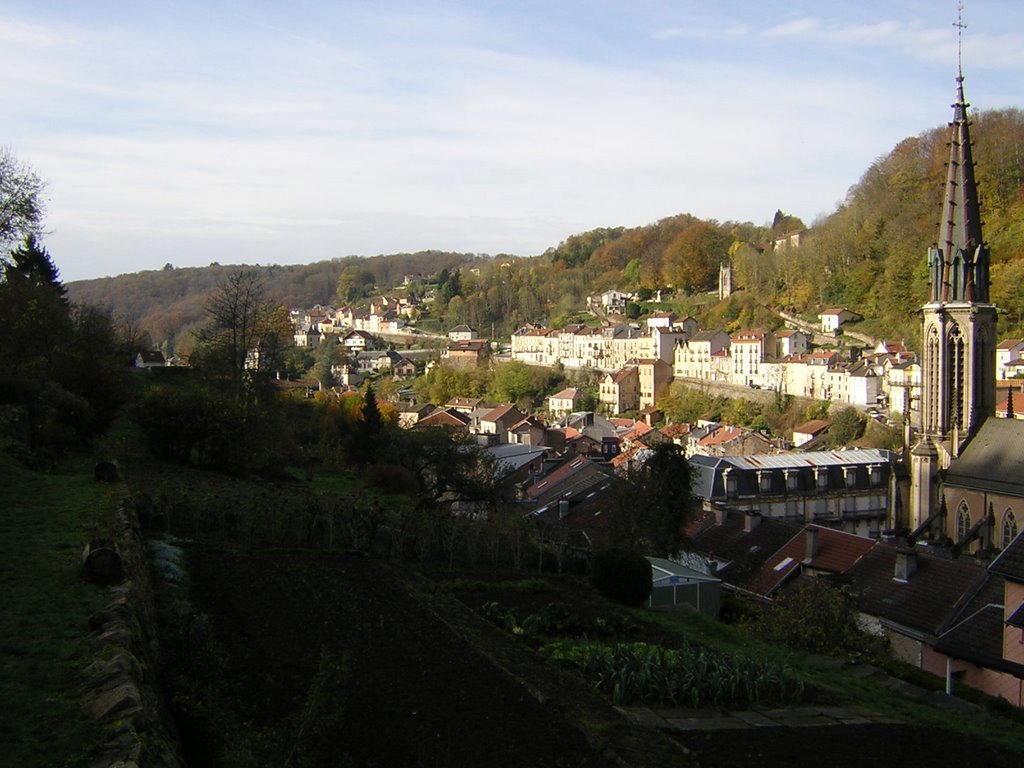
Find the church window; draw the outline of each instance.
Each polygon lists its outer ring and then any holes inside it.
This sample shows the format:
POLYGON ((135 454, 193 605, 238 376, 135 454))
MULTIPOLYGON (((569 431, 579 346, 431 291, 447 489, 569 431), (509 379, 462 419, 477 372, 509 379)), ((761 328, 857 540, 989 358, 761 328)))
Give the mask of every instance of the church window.
POLYGON ((961 500, 957 511, 956 530, 956 541, 959 542, 964 540, 971 528, 971 519, 968 505, 965 500, 961 500))
POLYGON ((926 370, 928 374, 925 393, 927 397, 926 405, 928 420, 925 425, 927 429, 939 426, 940 400, 939 378, 940 364, 939 356, 940 342, 937 328, 933 325, 929 329, 926 354, 928 359, 926 370))
POLYGON ((955 301, 964 301, 965 277, 965 262, 963 252, 957 249, 952 260, 950 277, 951 281, 951 291, 950 300, 955 301))
POLYGON ((959 325, 954 324, 950 331, 948 339, 948 354, 949 368, 948 389, 950 401, 950 412, 953 422, 950 426, 958 426, 962 428, 967 426, 964 407, 965 378, 965 340, 962 330, 959 325))
POLYGON ((1009 546, 1012 541, 1017 537, 1018 529, 1014 513, 1009 507, 1004 513, 1002 517, 1001 536, 1000 546, 1004 549, 1009 546))
POLYGON ((941 301, 942 272, 943 261, 941 251, 935 248, 929 249, 928 262, 930 274, 931 302, 937 302, 941 301))

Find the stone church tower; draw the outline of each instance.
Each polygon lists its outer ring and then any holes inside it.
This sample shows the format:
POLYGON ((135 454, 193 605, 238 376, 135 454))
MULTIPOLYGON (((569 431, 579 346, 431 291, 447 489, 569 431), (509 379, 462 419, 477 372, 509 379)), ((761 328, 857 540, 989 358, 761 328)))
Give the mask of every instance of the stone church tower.
POLYGON ((996 309, 989 299, 989 255, 983 237, 966 102, 964 98, 962 72, 958 72, 954 114, 950 129, 949 156, 937 242, 928 252, 929 298, 922 308, 922 430, 911 452, 911 529, 917 529, 938 511, 937 473, 945 470, 985 419, 995 413, 995 377, 996 309))

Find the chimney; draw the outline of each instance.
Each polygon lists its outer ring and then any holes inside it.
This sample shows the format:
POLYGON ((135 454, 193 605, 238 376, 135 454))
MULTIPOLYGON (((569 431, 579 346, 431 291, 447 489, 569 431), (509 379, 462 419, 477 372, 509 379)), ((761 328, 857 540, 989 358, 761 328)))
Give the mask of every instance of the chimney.
POLYGON ((810 525, 806 530, 806 546, 804 564, 809 563, 815 558, 819 551, 819 529, 810 525))
POLYGON ((894 574, 894 580, 901 582, 907 582, 917 569, 917 553, 915 549, 910 547, 901 547, 897 549, 896 556, 894 574))
POLYGON ((558 518, 560 521, 565 519, 568 514, 569 510, 569 499, 560 499, 558 502, 558 518))
POLYGON ((727 516, 727 511, 725 507, 717 504, 714 508, 715 521, 716 525, 720 526, 724 524, 726 520, 727 516))
POLYGON ((744 532, 749 533, 757 528, 761 521, 761 515, 756 513, 746 512, 744 519, 744 532))

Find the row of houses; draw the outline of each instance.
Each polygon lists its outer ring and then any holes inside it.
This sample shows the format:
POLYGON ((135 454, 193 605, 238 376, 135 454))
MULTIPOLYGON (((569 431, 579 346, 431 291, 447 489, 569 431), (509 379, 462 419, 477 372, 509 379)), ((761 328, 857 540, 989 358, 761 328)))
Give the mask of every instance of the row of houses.
POLYGON ((347 306, 338 308, 316 305, 310 309, 293 309, 290 313, 290 319, 295 330, 295 344, 299 347, 316 347, 325 334, 342 335, 352 330, 375 334, 401 333, 406 328, 407 322, 417 316, 422 309, 421 303, 415 297, 396 297, 381 296, 373 299, 365 310, 347 306))
POLYGON ((622 325, 597 328, 575 325, 559 329, 523 327, 511 339, 511 358, 530 364, 551 366, 559 362, 570 368, 594 368, 609 372, 601 385, 601 401, 614 412, 647 408, 663 395, 674 378, 777 390, 786 394, 862 406, 874 406, 882 399, 900 412, 912 403, 921 379, 915 355, 898 343, 884 342, 856 360, 832 350, 811 350, 809 334, 799 330, 764 331, 752 330, 729 334, 719 330, 699 330, 691 317, 677 322, 671 314, 666 313, 651 318, 645 327, 622 325))

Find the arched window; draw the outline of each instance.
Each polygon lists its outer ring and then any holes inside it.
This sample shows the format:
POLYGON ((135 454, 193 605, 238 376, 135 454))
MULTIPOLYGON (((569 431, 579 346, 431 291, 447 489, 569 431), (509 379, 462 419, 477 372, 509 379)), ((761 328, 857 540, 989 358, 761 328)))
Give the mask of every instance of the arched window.
POLYGON ((1001 534, 1000 547, 1004 549, 1017 537, 1018 529, 1014 513, 1011 508, 1007 508, 1002 517, 1001 534))
POLYGON ((965 261, 963 252, 958 249, 956 249, 951 261, 950 280, 950 293, 949 300, 954 301, 964 301, 965 275, 965 261))
POLYGON ((956 542, 963 541, 966 537, 971 528, 971 519, 968 505, 965 500, 961 500, 957 511, 956 530, 956 542))
POLYGON ((948 368, 947 391, 949 399, 951 422, 947 427, 957 426, 963 428, 967 426, 967 421, 964 417, 966 413, 964 406, 965 384, 965 354, 966 344, 963 332, 959 325, 954 323, 951 327, 948 338, 948 368))

